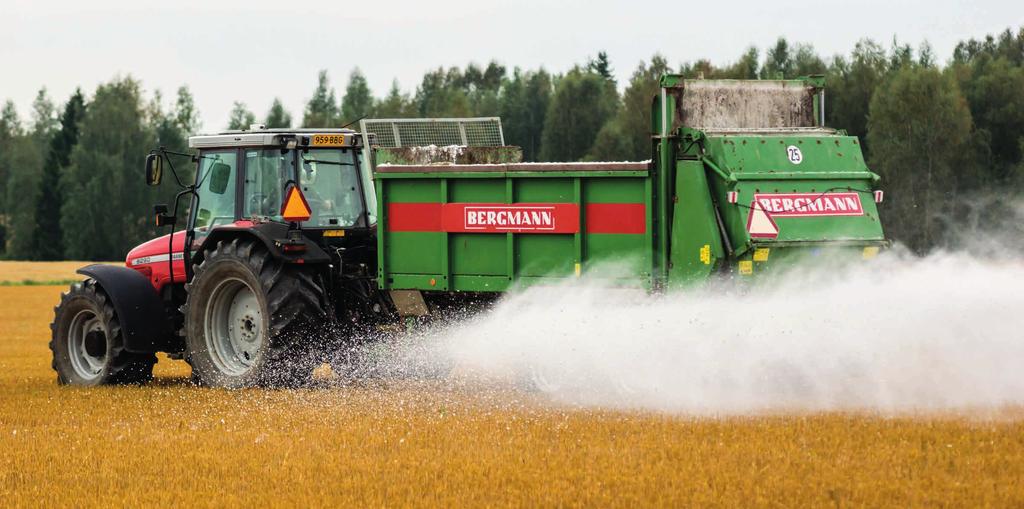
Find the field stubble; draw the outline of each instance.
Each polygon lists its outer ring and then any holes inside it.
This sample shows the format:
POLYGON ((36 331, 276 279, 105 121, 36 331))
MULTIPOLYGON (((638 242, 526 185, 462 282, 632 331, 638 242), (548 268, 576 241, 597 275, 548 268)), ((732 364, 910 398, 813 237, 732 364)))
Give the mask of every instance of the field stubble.
POLYGON ((617 412, 552 405, 531 395, 508 390, 449 386, 434 382, 381 380, 361 386, 289 391, 224 391, 187 386, 188 366, 162 357, 152 386, 81 389, 57 387, 49 365, 48 326, 61 286, 0 287, 0 465, 0 500, 11 506, 268 505, 537 505, 902 506, 1007 506, 1024 504, 1024 429, 1021 409, 895 417, 840 413, 750 416, 716 419, 633 412, 617 412))

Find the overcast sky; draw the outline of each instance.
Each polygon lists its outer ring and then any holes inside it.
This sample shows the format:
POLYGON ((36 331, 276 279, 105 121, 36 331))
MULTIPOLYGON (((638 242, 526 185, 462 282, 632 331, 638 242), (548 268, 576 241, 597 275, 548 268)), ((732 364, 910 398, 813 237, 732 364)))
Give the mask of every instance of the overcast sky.
POLYGON ((427 69, 495 60, 509 67, 543 68, 559 73, 605 49, 621 84, 638 64, 658 51, 673 65, 705 57, 720 65, 733 61, 752 43, 763 51, 781 35, 793 42, 811 43, 823 56, 849 52, 857 40, 868 36, 888 46, 894 36, 917 47, 924 39, 931 43, 939 60, 946 61, 957 41, 1024 25, 1024 0, 961 1, 957 0, 861 0, 853 3, 773 0, 719 2, 610 0, 430 1, 249 1, 179 0, 165 1, 63 0, 41 1, 0 0, 0 100, 13 99, 24 118, 38 89, 45 85, 56 102, 63 102, 78 85, 91 94, 96 85, 122 73, 141 79, 148 94, 158 88, 170 99, 179 85, 188 84, 196 97, 205 131, 224 128, 233 100, 244 101, 260 118, 277 95, 297 119, 314 87, 318 69, 327 69, 340 97, 349 73, 357 66, 366 74, 376 96, 384 95, 394 78, 411 93, 427 69))

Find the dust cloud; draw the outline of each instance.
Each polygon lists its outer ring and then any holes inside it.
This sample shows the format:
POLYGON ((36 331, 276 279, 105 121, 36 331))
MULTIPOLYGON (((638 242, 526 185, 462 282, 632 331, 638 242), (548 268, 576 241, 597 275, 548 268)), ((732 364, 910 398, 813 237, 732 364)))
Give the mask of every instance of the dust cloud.
POLYGON ((700 415, 732 415, 765 412, 843 410, 906 412, 1024 404, 1024 260, 1004 258, 982 259, 964 252, 938 253, 921 259, 893 250, 868 264, 842 271, 810 270, 780 278, 758 288, 742 290, 723 284, 692 291, 657 296, 638 291, 611 290, 581 281, 567 286, 534 288, 511 294, 483 315, 438 327, 407 339, 388 356, 389 363, 409 372, 432 373, 453 383, 512 384, 532 390, 556 403, 607 408, 649 410, 700 415))

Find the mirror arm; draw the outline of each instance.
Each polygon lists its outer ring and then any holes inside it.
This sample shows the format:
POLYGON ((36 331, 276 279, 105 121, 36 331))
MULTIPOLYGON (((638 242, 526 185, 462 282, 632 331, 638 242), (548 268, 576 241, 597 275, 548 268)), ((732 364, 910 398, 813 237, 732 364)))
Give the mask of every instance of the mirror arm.
POLYGON ((182 182, 177 174, 170 157, 167 155, 175 155, 189 157, 194 159, 194 154, 168 150, 165 147, 161 146, 158 150, 167 162, 179 188, 184 188, 186 187, 182 182))

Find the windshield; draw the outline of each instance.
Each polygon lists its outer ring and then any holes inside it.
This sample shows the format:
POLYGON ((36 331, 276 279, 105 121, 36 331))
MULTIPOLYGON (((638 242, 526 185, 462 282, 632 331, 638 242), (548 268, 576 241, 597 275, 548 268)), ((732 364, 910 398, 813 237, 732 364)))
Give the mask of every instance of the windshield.
POLYGON ((299 152, 299 185, 312 211, 311 219, 303 223, 303 226, 315 227, 352 226, 358 222, 364 210, 358 173, 352 151, 344 149, 312 149, 299 152))
MULTIPOLYGON (((361 185, 361 174, 369 179, 369 174, 357 167, 355 158, 358 151, 345 148, 326 148, 291 150, 279 148, 241 148, 204 151, 200 158, 197 180, 198 207, 195 212, 194 227, 202 231, 217 225, 234 222, 236 212, 236 197, 242 200, 237 206, 240 218, 284 222, 281 212, 286 186, 297 182, 311 209, 311 218, 302 226, 328 228, 363 227, 374 224, 374 215, 365 213, 364 200, 372 196, 372 184, 361 185), (241 194, 237 194, 235 183, 236 173, 241 180, 241 194)), ((369 205, 375 208, 375 201, 369 205)))

